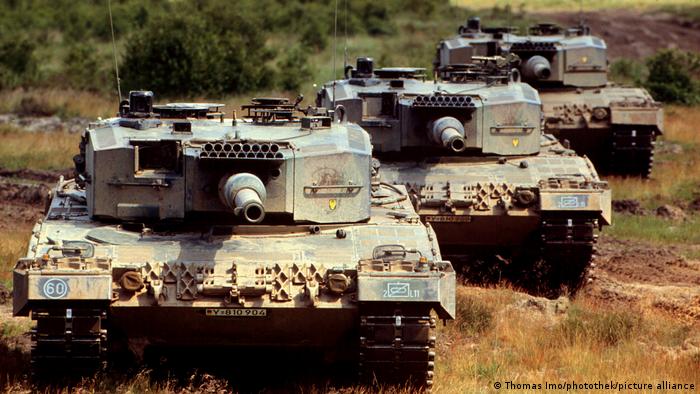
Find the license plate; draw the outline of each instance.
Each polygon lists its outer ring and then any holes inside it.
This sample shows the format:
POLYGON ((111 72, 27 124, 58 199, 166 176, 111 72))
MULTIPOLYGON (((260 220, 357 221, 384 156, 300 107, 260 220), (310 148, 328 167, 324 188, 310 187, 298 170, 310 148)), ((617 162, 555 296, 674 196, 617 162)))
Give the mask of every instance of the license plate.
POLYGON ((205 310, 206 316, 215 317, 263 317, 267 316, 267 310, 259 308, 256 309, 252 308, 209 308, 205 310))
POLYGON ((445 215, 424 215, 424 220, 428 222, 434 222, 455 223, 462 222, 467 223, 471 222, 471 216, 463 215, 455 215, 451 216, 445 215))

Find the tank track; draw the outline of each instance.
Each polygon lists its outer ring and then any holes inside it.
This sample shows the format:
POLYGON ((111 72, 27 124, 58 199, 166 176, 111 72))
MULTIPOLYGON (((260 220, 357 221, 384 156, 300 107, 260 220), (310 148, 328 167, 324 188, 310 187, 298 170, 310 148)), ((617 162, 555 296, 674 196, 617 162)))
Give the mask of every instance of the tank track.
POLYGON ((399 312, 391 314, 382 314, 361 315, 360 320, 360 349, 359 368, 360 376, 363 381, 402 384, 409 383, 416 387, 420 387, 429 392, 433 384, 436 338, 434 332, 436 324, 434 319, 429 313, 409 315, 399 312))
POLYGON ((653 165, 654 157, 654 149, 656 134, 654 130, 649 128, 632 128, 626 129, 612 129, 612 136, 610 156, 608 166, 608 172, 623 175, 640 176, 646 178, 650 177, 653 165))
POLYGON ((570 294, 575 294, 586 282, 588 271, 594 255, 597 236, 594 231, 598 224, 597 219, 582 217, 566 217, 553 216, 543 218, 540 232, 542 245, 542 260, 546 266, 541 268, 546 272, 545 293, 549 292, 554 296, 558 296, 564 287, 570 294))
POLYGON ((100 369, 105 362, 107 351, 106 309, 95 308, 69 309, 49 309, 32 311, 32 319, 36 320, 36 327, 31 334, 31 358, 32 370, 35 376, 41 377, 58 375, 63 372, 80 373, 92 373, 100 369))

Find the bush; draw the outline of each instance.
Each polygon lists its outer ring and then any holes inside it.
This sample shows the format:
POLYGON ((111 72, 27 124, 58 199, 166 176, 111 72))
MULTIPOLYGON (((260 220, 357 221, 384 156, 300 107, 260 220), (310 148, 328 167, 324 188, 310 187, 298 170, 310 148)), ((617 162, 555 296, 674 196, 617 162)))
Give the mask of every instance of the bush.
POLYGON ((298 91, 303 83, 310 80, 312 71, 308 63, 308 60, 301 48, 297 46, 295 46, 288 50, 281 62, 279 62, 278 67, 279 71, 278 76, 277 86, 286 91, 298 91))
POLYGON ((646 63, 648 68, 648 77, 644 85, 650 92, 655 99, 667 103, 676 103, 690 105, 700 103, 700 82, 696 79, 700 69, 700 55, 688 52, 683 52, 676 50, 663 50, 648 59, 646 63))
POLYGON ((61 75, 63 79, 63 83, 68 87, 85 90, 104 91, 116 89, 113 73, 113 69, 106 69, 104 65, 112 65, 111 63, 103 61, 98 55, 97 48, 89 42, 79 43, 72 44, 68 49, 63 64, 63 69, 61 75))
POLYGON ((35 45, 31 40, 26 37, 9 34, 0 36, 0 89, 12 88, 21 85, 26 84, 35 78, 37 66, 34 56, 35 45))
POLYGON ((129 37, 123 66, 124 72, 124 84, 127 89, 149 89, 166 96, 209 94, 214 95, 232 94, 268 88, 272 80, 269 68, 264 64, 268 54, 260 27, 237 15, 228 15, 200 13, 190 16, 184 11, 183 14, 157 19, 129 37))
POLYGON ((625 58, 616 60, 610 65, 609 74, 609 79, 623 84, 639 86, 643 83, 645 71, 645 67, 642 63, 629 59, 623 59, 625 58))

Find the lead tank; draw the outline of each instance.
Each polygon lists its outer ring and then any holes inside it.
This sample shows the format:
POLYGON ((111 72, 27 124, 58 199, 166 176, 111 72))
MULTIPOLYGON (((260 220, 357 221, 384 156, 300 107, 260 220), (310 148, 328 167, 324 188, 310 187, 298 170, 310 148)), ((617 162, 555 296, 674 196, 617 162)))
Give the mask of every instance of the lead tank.
POLYGON ((601 171, 614 174, 649 177, 652 169, 655 139, 663 133, 663 111, 660 103, 656 102, 645 89, 618 86, 608 81, 607 47, 604 39, 591 35, 589 27, 582 25, 567 29, 551 24, 540 24, 530 28, 527 35, 519 35, 511 28, 482 28, 479 18, 470 18, 467 23, 459 28, 457 36, 441 41, 438 46, 435 62, 435 70, 439 77, 449 79, 452 73, 471 61, 473 56, 491 56, 513 54, 521 59, 518 69, 523 79, 539 91, 543 106, 545 119, 545 132, 553 134, 561 140, 567 140, 578 153, 589 157, 601 171))
POLYGON ((249 116, 243 119, 224 119, 220 104, 180 104, 152 105, 153 93, 135 90, 121 106, 119 117, 92 123, 84 133, 80 154, 75 158, 77 178, 58 182, 45 218, 34 227, 27 255, 19 260, 14 270, 14 314, 37 320, 32 339, 32 365, 37 372, 93 370, 110 354, 127 348, 139 358, 148 349, 228 347, 240 348, 287 347, 320 349, 357 362, 363 375, 383 382, 409 379, 422 386, 432 385, 435 352, 434 319, 450 320, 455 315, 455 274, 450 263, 443 260, 432 228, 421 223, 403 188, 378 184, 368 134, 354 123, 334 123, 321 109, 297 119, 295 105, 281 99, 259 99, 245 108, 249 116))
POLYGON ((542 135, 540 101, 537 91, 528 85, 514 80, 510 63, 515 59, 483 58, 461 71, 459 82, 425 80, 422 68, 374 68, 372 58, 359 58, 356 68, 347 67, 346 79, 326 83, 317 96, 317 105, 335 109, 337 116, 359 124, 370 133, 375 154, 382 162, 381 180, 392 184, 405 185, 421 218, 435 229, 443 252, 469 276, 479 280, 506 275, 511 281, 547 295, 558 295, 563 289, 573 293, 582 285, 592 256, 597 229, 610 223, 611 197, 607 182, 601 181, 591 161, 560 145, 553 137, 542 135))

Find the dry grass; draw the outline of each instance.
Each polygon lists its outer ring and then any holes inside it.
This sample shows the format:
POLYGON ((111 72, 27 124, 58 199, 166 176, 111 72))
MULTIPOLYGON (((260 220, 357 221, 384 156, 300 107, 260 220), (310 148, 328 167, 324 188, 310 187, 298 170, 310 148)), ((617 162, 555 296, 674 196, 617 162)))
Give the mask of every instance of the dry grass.
POLYGON ((53 114, 63 117, 84 117, 93 119, 99 117, 110 117, 117 113, 118 101, 116 97, 106 97, 102 95, 86 91, 58 89, 35 89, 29 90, 17 89, 9 91, 5 90, 0 91, 0 113, 20 113, 37 108, 47 114, 53 114))
MULTIPOLYGON (((27 245, 33 224, 29 223, 19 223, 13 228, 0 230, 0 260, 0 283, 4 284, 11 288, 12 270, 18 258, 26 254, 27 245)), ((1 211, 0 213, 5 213, 1 211)))
POLYGON ((5 126, 0 128, 0 137, 3 141, 0 145, 0 167, 8 169, 19 169, 26 168, 48 170, 62 170, 73 166, 72 157, 78 153, 78 146, 80 139, 80 134, 63 132, 40 132, 32 133, 5 126))
POLYGON ((633 311, 608 309, 584 298, 576 301, 564 315, 552 318, 529 309, 512 308, 513 301, 518 295, 506 289, 491 290, 460 288, 458 292, 458 303, 464 303, 466 299, 474 298, 493 310, 493 327, 476 336, 469 336, 459 329, 460 320, 441 329, 444 347, 438 355, 436 392, 451 393, 480 392, 492 389, 494 382, 536 383, 595 382, 601 381, 658 383, 663 380, 698 384, 700 380, 700 352, 682 352, 687 344, 697 340, 700 334, 698 327, 687 327, 656 315, 649 311, 633 311))

